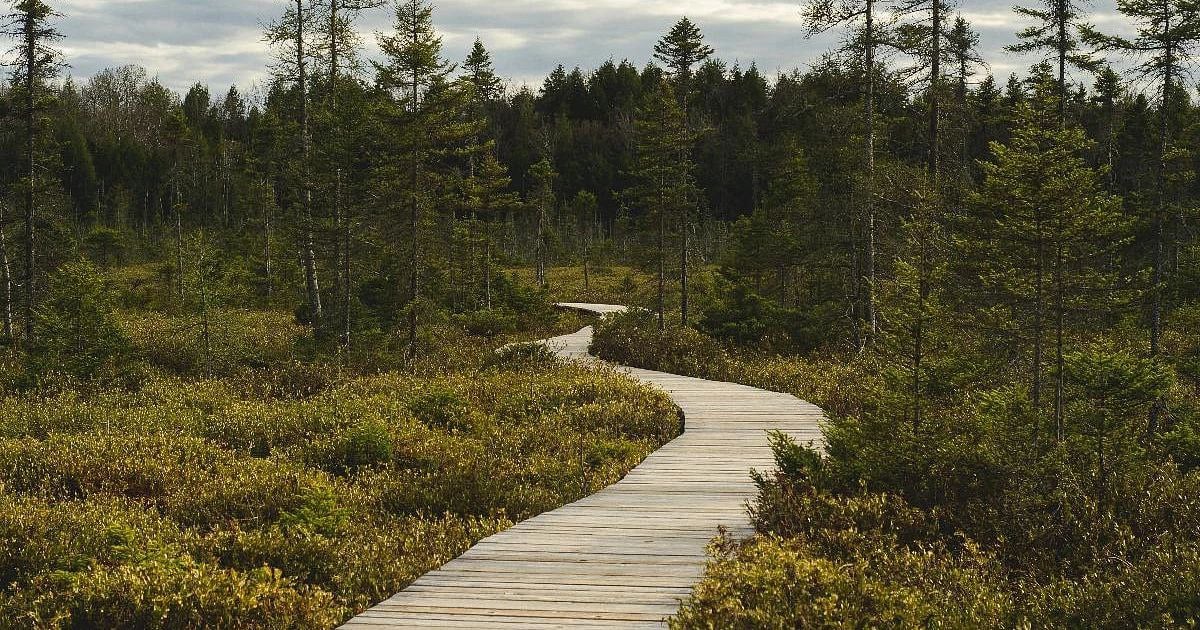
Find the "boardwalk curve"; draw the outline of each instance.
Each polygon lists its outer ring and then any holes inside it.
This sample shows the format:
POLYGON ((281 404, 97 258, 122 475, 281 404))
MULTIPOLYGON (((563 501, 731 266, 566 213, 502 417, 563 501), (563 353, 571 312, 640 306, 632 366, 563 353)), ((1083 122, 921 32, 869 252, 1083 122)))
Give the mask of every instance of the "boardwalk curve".
MULTIPOLYGON (((767 439, 768 430, 781 430, 804 442, 820 443, 821 409, 790 396, 749 387, 624 367, 630 375, 669 393, 685 415, 685 433, 650 456, 621 481, 585 499, 528 520, 484 540, 457 559, 420 578, 408 588, 345 624, 345 628, 360 630, 384 628, 596 628, 662 628, 704 572, 707 545, 722 525, 738 536, 752 532, 745 507, 756 491, 749 474, 752 468, 769 469, 774 465, 767 439)), ((589 328, 546 342, 564 358, 587 358, 593 329, 589 328)), ((613 305, 559 304, 563 308, 601 315, 625 310, 613 305)))

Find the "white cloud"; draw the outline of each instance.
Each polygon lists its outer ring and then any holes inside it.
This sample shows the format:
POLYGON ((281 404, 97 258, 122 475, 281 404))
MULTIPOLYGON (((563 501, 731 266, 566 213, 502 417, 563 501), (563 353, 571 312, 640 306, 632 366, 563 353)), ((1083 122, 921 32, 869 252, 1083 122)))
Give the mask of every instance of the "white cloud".
MULTIPOLYGON (((592 68, 613 57, 641 64, 649 61, 653 43, 684 13, 700 25, 721 58, 747 66, 753 60, 766 73, 807 66, 838 39, 835 34, 808 40, 803 37, 799 0, 531 0, 439 0, 434 17, 443 34, 448 56, 456 60, 463 57, 477 35, 491 50, 500 74, 534 84, 557 64, 592 68)), ((62 44, 75 77, 85 77, 103 68, 131 63, 142 65, 173 89, 181 90, 197 80, 220 90, 229 83, 248 84, 263 77, 269 53, 261 40, 261 24, 285 10, 286 0, 60 0, 54 4, 63 15, 59 25, 69 38, 62 44)), ((1022 23, 1008 8, 998 8, 996 0, 961 0, 961 11, 983 35, 982 49, 997 73, 1027 66, 1030 61, 1002 52, 1022 23)), ((1112 10, 1114 0, 1098 0, 1090 20, 1103 28, 1121 31, 1125 24, 1112 10)), ((370 55, 375 49, 372 32, 390 28, 391 12, 383 9, 364 16, 362 24, 370 55)))

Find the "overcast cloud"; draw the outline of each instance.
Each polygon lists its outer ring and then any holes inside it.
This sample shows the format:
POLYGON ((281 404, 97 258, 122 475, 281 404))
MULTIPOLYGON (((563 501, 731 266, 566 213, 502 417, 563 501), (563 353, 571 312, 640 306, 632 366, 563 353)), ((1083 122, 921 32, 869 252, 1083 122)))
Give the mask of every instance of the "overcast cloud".
MULTIPOLYGON (((436 3, 435 22, 443 35, 448 57, 461 60, 476 36, 481 37, 492 52, 498 72, 515 85, 536 84, 557 64, 593 68, 609 59, 628 59, 640 65, 648 61, 653 43, 684 13, 699 24, 722 60, 747 66, 754 60, 767 75, 808 65, 836 41, 836 35, 805 40, 797 3, 760 0, 442 0, 436 3)), ((132 63, 141 65, 170 88, 181 90, 198 81, 219 92, 232 83, 247 87, 264 78, 268 53, 261 39, 261 24, 284 11, 285 0, 50 0, 63 15, 58 25, 68 38, 62 43, 73 76, 81 80, 103 68, 132 63)), ((983 53, 997 76, 1027 68, 1030 60, 1016 58, 1002 50, 1021 26, 1005 0, 962 0, 960 10, 983 35, 983 53)), ((1096 0, 1090 20, 1110 30, 1127 30, 1120 17, 1113 13, 1114 0, 1096 0)), ((361 24, 370 48, 374 48, 374 32, 390 26, 390 8, 366 14, 361 24)))

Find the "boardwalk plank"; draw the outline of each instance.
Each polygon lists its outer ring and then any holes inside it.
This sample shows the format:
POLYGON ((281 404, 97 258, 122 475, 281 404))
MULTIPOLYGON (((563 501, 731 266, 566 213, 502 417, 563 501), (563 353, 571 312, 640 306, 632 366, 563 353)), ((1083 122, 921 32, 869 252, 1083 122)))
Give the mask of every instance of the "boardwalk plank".
MULTIPOLYGON (((745 508, 756 492, 749 471, 770 469, 774 465, 766 433, 778 429, 805 443, 821 444, 822 410, 786 394, 639 369, 621 368, 625 373, 668 392, 685 415, 685 433, 655 453, 616 484, 578 502, 533 518, 484 540, 458 558, 416 580, 412 586, 347 623, 345 628, 360 630, 391 628, 576 628, 580 630, 662 628, 703 573, 706 547, 722 525, 738 536, 753 532, 745 508)), ((591 328, 545 342, 565 358, 588 360, 591 328)), ((620 312, 624 307, 608 305, 562 304, 566 308, 594 315, 620 312)))

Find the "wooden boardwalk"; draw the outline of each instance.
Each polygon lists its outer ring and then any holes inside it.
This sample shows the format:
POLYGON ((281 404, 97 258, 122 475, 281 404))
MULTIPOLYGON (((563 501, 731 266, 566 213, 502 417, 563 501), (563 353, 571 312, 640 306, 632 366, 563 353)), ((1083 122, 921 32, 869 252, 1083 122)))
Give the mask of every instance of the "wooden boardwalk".
MULTIPOLYGON (((752 532, 745 505, 757 493, 749 474, 751 469, 768 470, 774 466, 766 431, 779 428, 802 441, 820 443, 821 409, 790 396, 747 387, 637 369, 626 369, 630 374, 669 393, 685 414, 685 434, 653 454, 618 483, 588 498, 536 517, 480 542, 467 553, 417 580, 412 586, 349 622, 345 627, 357 630, 385 628, 662 628, 704 572, 707 543, 725 526, 736 536, 752 532)), ((589 328, 546 342, 562 356, 585 358, 592 334, 589 328)), ((596 313, 618 312, 621 306, 566 304, 559 306, 596 313)))

